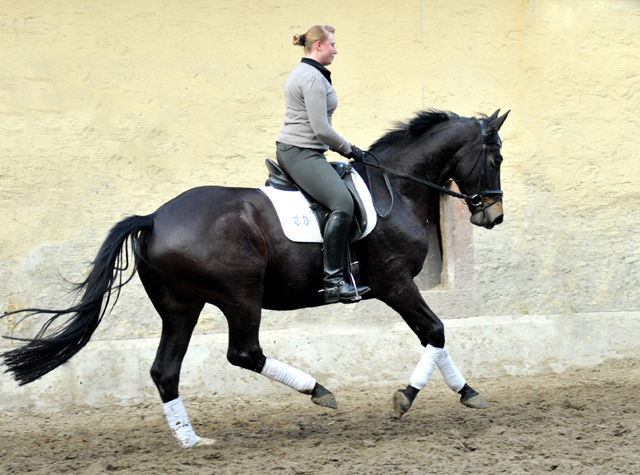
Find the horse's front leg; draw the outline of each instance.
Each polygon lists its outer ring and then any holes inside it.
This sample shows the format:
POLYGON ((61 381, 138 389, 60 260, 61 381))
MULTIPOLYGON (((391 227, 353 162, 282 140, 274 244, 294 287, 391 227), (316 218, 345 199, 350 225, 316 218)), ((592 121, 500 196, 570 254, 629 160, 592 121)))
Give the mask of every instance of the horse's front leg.
POLYGON ((303 371, 271 357, 266 357, 263 353, 259 343, 260 305, 253 309, 249 308, 242 309, 237 307, 221 309, 227 318, 229 326, 229 345, 227 355, 228 361, 232 364, 255 372, 304 394, 310 395, 312 402, 323 407, 337 409, 337 403, 333 394, 317 382, 314 377, 303 371))
POLYGON ((447 385, 454 391, 461 395, 460 402, 469 407, 481 409, 488 407, 481 395, 468 385, 465 379, 455 365, 445 347, 445 341, 444 326, 442 322, 424 301, 415 284, 404 285, 401 291, 397 287, 394 292, 381 299, 399 313, 419 338, 425 349, 409 380, 409 385, 403 390, 396 391, 393 398, 395 416, 399 418, 409 410, 418 394, 422 390, 426 387, 436 367, 440 370, 447 385))
POLYGON ((446 348, 438 348, 428 344, 411 376, 409 385, 403 390, 397 390, 393 398, 395 417, 400 418, 409 410, 420 391, 425 388, 436 366, 442 374, 446 384, 454 391, 461 395, 460 402, 464 405, 473 408, 481 409, 488 408, 487 404, 479 393, 469 386, 464 378, 453 362, 446 348))

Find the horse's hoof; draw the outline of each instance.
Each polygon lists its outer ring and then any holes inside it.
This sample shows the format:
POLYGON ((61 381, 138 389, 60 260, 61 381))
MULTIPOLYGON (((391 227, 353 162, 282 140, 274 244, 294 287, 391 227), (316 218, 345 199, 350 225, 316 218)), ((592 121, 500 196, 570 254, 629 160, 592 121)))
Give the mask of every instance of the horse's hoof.
POLYGON ((193 447, 206 446, 210 446, 215 444, 217 442, 213 439, 204 438, 200 437, 198 441, 195 445, 192 446, 193 449, 193 447))
POLYGON ((395 392, 393 397, 394 413, 395 417, 399 419, 409 410, 413 402, 407 397, 403 391, 399 389, 395 392))
POLYGON ((323 407, 337 409, 337 402, 333 394, 328 390, 318 383, 316 383, 311 393, 311 399, 313 403, 323 407))
POLYGON ((462 396, 460 402, 464 405, 471 408, 478 409, 485 409, 489 407, 487 403, 479 393, 473 396, 466 399, 462 396))
POLYGON ((311 399, 314 404, 324 407, 334 409, 338 408, 337 402, 334 395, 330 392, 317 397, 313 396, 311 399))

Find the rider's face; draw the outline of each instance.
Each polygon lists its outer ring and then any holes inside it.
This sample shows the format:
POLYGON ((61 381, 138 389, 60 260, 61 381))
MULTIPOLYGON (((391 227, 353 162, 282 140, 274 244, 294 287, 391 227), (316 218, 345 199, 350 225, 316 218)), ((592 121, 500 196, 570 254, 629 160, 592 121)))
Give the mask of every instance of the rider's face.
POLYGON ((333 34, 330 32, 328 38, 324 42, 316 41, 316 50, 318 54, 318 59, 321 64, 325 66, 330 65, 333 61, 334 57, 337 53, 335 45, 335 39, 333 34))

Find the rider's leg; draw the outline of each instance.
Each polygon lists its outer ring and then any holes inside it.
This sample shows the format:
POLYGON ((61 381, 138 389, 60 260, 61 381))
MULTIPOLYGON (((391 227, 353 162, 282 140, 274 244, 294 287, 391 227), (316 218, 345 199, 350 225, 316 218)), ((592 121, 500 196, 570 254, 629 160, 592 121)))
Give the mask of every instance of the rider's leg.
POLYGON ((324 247, 324 277, 323 281, 325 302, 330 303, 341 301, 348 302, 354 301, 358 296, 370 290, 367 286, 354 287, 350 282, 346 282, 344 276, 345 258, 354 205, 352 197, 346 186, 330 164, 326 160, 322 152, 317 150, 303 149, 285 144, 278 144, 277 151, 277 158, 280 165, 302 189, 316 200, 332 211, 325 228, 324 247))

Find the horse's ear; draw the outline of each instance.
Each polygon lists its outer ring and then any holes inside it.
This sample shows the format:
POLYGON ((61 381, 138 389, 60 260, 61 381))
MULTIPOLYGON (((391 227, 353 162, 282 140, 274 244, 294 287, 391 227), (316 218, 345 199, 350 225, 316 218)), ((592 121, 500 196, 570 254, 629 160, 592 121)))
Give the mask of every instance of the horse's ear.
POLYGON ((506 112, 502 117, 498 117, 499 110, 489 118, 489 124, 487 128, 490 134, 494 134, 498 132, 509 114, 510 110, 506 112))

